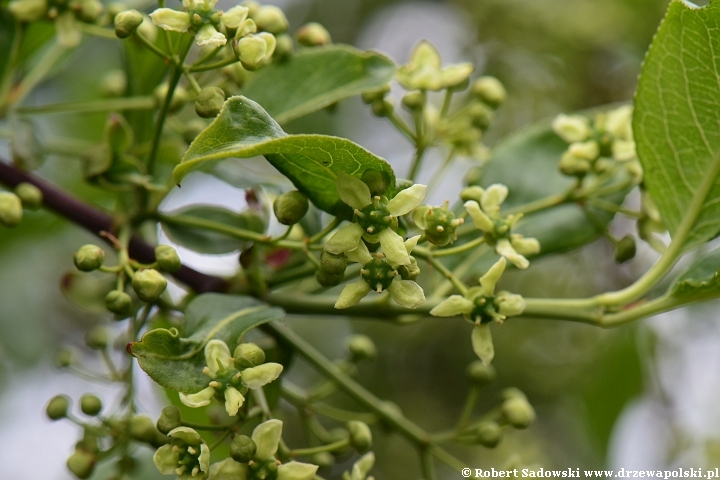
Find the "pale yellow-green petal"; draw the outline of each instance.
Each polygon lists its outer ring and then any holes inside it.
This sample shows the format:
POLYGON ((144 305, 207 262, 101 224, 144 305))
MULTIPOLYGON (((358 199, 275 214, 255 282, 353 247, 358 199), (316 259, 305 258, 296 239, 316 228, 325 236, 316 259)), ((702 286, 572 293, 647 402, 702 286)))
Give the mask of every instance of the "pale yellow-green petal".
POLYGON ((360 265, 364 265, 371 261, 372 257, 367 247, 364 242, 360 241, 356 249, 344 253, 349 261, 359 263, 360 265))
POLYGON ((200 391, 195 393, 189 394, 180 393, 179 396, 180 399, 183 404, 192 408, 197 408, 205 406, 211 403, 211 401, 215 394, 215 389, 212 387, 207 387, 200 391))
POLYGON ((246 464, 237 462, 230 458, 228 458, 220 462, 213 463, 210 467, 208 480, 247 480, 248 470, 248 465, 246 464))
POLYGON ((409 280, 401 280, 398 278, 394 279, 387 289, 394 301, 400 305, 408 308, 413 309, 424 303, 425 299, 424 293, 421 287, 416 282, 409 280))
POLYGON ((340 309, 348 308, 356 304, 370 292, 371 288, 366 282, 361 280, 361 281, 350 283, 345 286, 339 296, 335 304, 335 308, 340 309))
POLYGON ((435 46, 426 40, 422 40, 416 45, 411 53, 408 65, 412 68, 428 67, 437 70, 441 67, 441 59, 438 51, 435 46))
POLYGON ((388 211, 393 215, 400 216, 409 213, 421 204, 425 197, 427 189, 427 185, 415 184, 410 187, 399 192, 387 205, 388 211))
POLYGON ((228 346, 224 341, 217 339, 211 339, 206 345, 204 351, 207 366, 211 374, 216 374, 221 368, 226 369, 233 365, 230 351, 228 346))
POLYGON ((489 216, 496 219, 500 206, 505 200, 508 194, 508 188, 502 184, 493 184, 486 189, 481 198, 481 206, 483 211, 489 216))
POLYGON ((493 232, 495 228, 493 221, 482 211, 479 204, 472 200, 468 200, 464 205, 466 210, 473 220, 476 227, 484 232, 493 232))
POLYGON ((421 237, 421 235, 417 235, 408 239, 404 242, 407 253, 410 254, 417 244, 419 240, 421 237))
POLYGON ((505 270, 506 264, 506 259, 502 257, 480 278, 480 282, 484 294, 491 297, 494 293, 496 284, 505 270))
POLYGON ((375 461, 375 456, 373 452, 368 452, 355 462, 352 468, 351 473, 350 480, 365 480, 368 474, 374 465, 375 461))
POLYGON ((526 238, 521 235, 517 234, 513 234, 510 240, 513 247, 519 254, 524 255, 534 255, 540 253, 540 245, 537 239, 533 238, 526 238))
POLYGON ((368 186, 363 181, 356 177, 343 172, 339 172, 336 179, 336 186, 338 194, 343 202, 354 209, 361 210, 372 202, 371 194, 368 186))
POLYGON ((181 32, 185 32, 190 28, 191 24, 190 15, 186 12, 177 11, 169 8, 158 8, 149 15, 152 20, 153 24, 165 30, 181 32))
POLYGON ((475 353, 478 357, 485 365, 489 365, 494 357, 494 349, 490 329, 488 324, 479 324, 474 327, 471 337, 473 349, 475 353))
POLYGON ((228 28, 235 29, 239 27, 248 17, 249 7, 237 5, 223 12, 222 16, 220 17, 220 21, 228 28))
POLYGON ((519 269, 527 269, 529 265, 529 261, 523 256, 517 253, 513 247, 508 239, 500 239, 497 243, 495 247, 496 252, 504 257, 512 263, 519 269))
POLYGON ((278 448, 282 433, 283 422, 276 419, 271 419, 260 424, 253 430, 252 439, 255 443, 257 447, 255 458, 262 460, 267 460, 273 458, 278 448))
POLYGON ((564 114, 560 114, 552 121, 552 127, 556 134, 562 138, 567 143, 581 142, 586 140, 590 136, 591 132, 588 119, 578 115, 573 115, 569 116, 564 114))
POLYGON ((200 454, 198 458, 200 471, 204 473, 209 472, 210 462, 210 450, 207 444, 203 442, 200 446, 200 454))
POLYGON ((325 244, 324 249, 333 254, 338 254, 354 250, 359 246, 360 239, 364 232, 363 228, 358 223, 353 223, 338 230, 325 244))
POLYGON ((473 302, 459 295, 452 295, 433 308, 430 312, 430 315, 442 317, 450 317, 465 314, 470 314, 474 307, 473 302))
POLYGON ((235 387, 230 386, 225 389, 224 393, 225 401, 225 409, 229 416, 235 416, 244 403, 245 398, 235 387))
POLYGON ((227 39, 222 33, 218 32, 214 26, 210 24, 207 24, 200 28, 200 29, 196 35, 196 43, 201 46, 208 45, 216 47, 222 46, 227 43, 227 39))
POLYGON ((310 464, 293 461, 283 464, 278 467, 278 473, 277 480, 312 480, 318 470, 318 466, 310 464))
POLYGON ((394 266, 401 265, 406 265, 410 264, 409 256, 402 237, 390 228, 387 228, 379 233, 378 238, 384 254, 389 262, 394 266))
POLYGON ((243 385, 251 389, 259 388, 277 379, 282 372, 283 368, 281 364, 269 362, 255 367, 248 368, 242 371, 241 378, 243 385))
POLYGON ((168 436, 180 439, 189 445, 198 445, 202 443, 202 438, 197 431, 189 427, 180 426, 168 432, 168 436))
POLYGON ((175 470, 178 466, 179 456, 177 452, 174 452, 172 446, 168 445, 163 445, 153 454, 153 461, 159 472, 164 475, 170 475, 175 473, 175 470))
POLYGON ((503 291, 498 294, 496 300, 499 305, 499 314, 506 316, 517 316, 522 314, 525 310, 526 304, 522 296, 503 291))

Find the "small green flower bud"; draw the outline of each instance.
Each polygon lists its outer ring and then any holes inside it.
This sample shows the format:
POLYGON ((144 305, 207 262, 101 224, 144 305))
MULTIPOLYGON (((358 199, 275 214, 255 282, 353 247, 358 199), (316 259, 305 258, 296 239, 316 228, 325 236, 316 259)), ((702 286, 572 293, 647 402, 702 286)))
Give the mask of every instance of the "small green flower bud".
POLYGON ((636 245, 635 241, 631 235, 627 235, 620 239, 616 246, 615 259, 616 263, 624 263, 630 260, 635 257, 636 251, 636 245))
POLYGON ((103 96, 112 98, 121 97, 127 92, 127 76, 123 70, 112 70, 104 75, 101 81, 101 91, 103 96))
POLYGON ((143 16, 139 11, 132 9, 118 13, 114 19, 115 33, 118 38, 124 39, 134 34, 143 21, 143 16))
POLYGON ((79 8, 77 8, 77 13, 78 19, 88 23, 92 23, 96 20, 103 14, 104 8, 103 4, 97 0, 85 0, 80 3, 79 8))
POLYGON ((233 439, 230 445, 230 456, 236 461, 242 463, 247 463, 252 460, 257 450, 257 446, 253 440, 249 437, 244 435, 236 435, 233 439))
POLYGON ((366 423, 359 421, 349 421, 346 426, 350 436, 350 443, 352 446, 358 453, 363 454, 369 451, 372 447, 372 434, 370 429, 366 423))
POLYGON ((107 309, 111 312, 122 318, 129 316, 132 311, 133 300, 125 291, 113 290, 106 295, 104 300, 107 309))
POLYGON ((287 19, 281 9, 275 6, 269 5, 259 6, 256 12, 252 13, 251 16, 255 22, 258 29, 274 34, 281 34, 287 32, 289 25, 287 19))
POLYGON ((390 91, 390 84, 386 84, 378 88, 362 93, 361 96, 363 102, 369 105, 379 100, 382 100, 390 91))
POLYGON ((348 348, 354 361, 373 358, 376 356, 377 350, 371 338, 365 335, 357 334, 350 337, 348 344, 348 348))
POLYGON ((181 413, 178 407, 170 405, 163 408, 162 413, 156 424, 157 430, 164 434, 168 433, 174 429, 181 426, 181 413))
POLYGON ((241 370, 263 364, 265 361, 265 353, 259 346, 254 343, 241 343, 235 350, 233 356, 235 365, 237 369, 241 370))
POLYGON ((423 94, 417 91, 413 91, 405 94, 402 98, 402 105, 406 108, 411 111, 419 110, 423 108, 425 103, 425 98, 423 94))
POLYGON ((37 210, 42 206, 43 198, 42 192, 39 188, 32 184, 24 181, 15 187, 14 192, 21 201, 23 207, 32 210, 37 210))
POLYGON ((47 2, 41 0, 21 1, 17 0, 4 4, 15 18, 15 19, 21 22, 31 22, 39 20, 47 13, 47 2))
POLYGON ((64 395, 57 395, 51 399, 46 408, 46 413, 49 418, 54 421, 61 419, 66 417, 70 402, 68 397, 64 395))
POLYGON ((81 479, 86 479, 92 474, 95 466, 96 458, 94 454, 77 448, 74 453, 69 457, 66 464, 71 473, 81 479))
POLYGON ((88 244, 81 247, 74 255, 74 263, 78 270, 88 272, 98 269, 103 264, 105 257, 105 253, 103 249, 96 245, 88 244))
POLYGON ((502 404, 501 409, 504 417, 510 425, 518 429, 522 429, 526 428, 531 424, 535 417, 535 413, 532 407, 526 399, 522 396, 517 396, 515 397, 506 399, 502 404))
POLYGON ((57 367, 61 368, 65 368, 69 366, 73 363, 74 359, 74 355, 71 349, 65 348, 61 348, 56 352, 54 360, 57 367))
POLYGON ((490 365, 484 365, 482 361, 477 360, 469 364, 466 372, 468 377, 471 382, 481 386, 492 382, 496 377, 495 369, 490 365))
MULTIPOLYGON (((186 90, 180 86, 176 86, 173 95, 169 109, 170 113, 178 112, 188 101, 189 97, 186 90)), ((153 93, 157 107, 161 109, 164 104, 167 93, 169 87, 167 83, 162 83, 155 89, 153 93)))
POLYGON ((374 115, 378 117, 386 117, 392 114, 394 110, 394 105, 390 100, 386 99, 377 100, 372 103, 371 108, 374 115))
POLYGON ((142 415, 135 415, 130 419, 129 432, 131 437, 138 441, 146 443, 152 443, 155 439, 158 433, 154 423, 149 417, 142 415))
POLYGON ((493 112, 482 103, 473 103, 468 108, 467 113, 473 126, 481 130, 487 130, 491 123, 494 115, 493 112))
POLYGON ((201 90, 195 102, 195 110, 198 116, 205 118, 212 118, 217 116, 222 108, 225 100, 225 94, 223 90, 217 87, 206 87, 201 90))
POLYGON ((102 402, 96 395, 86 394, 81 397, 80 402, 81 411, 86 415, 91 416, 96 416, 101 412, 102 408, 102 402))
POLYGON ((277 197, 273 204, 273 210, 279 222, 285 225, 292 225, 297 223, 304 217, 308 210, 309 204, 307 197, 299 191, 289 191, 277 197))
POLYGON ((104 327, 100 326, 95 326, 88 330, 85 334, 84 339, 85 343, 89 348, 99 350, 106 348, 108 343, 108 335, 107 331, 104 327))
POLYGON ((390 180, 387 174, 373 169, 368 169, 362 174, 361 179, 368 187, 370 190, 371 196, 380 196, 385 194, 390 186, 390 180))
POLYGON ((493 421, 486 421, 479 424, 476 429, 476 439, 478 443, 488 448, 493 448, 497 446, 501 438, 501 429, 499 424, 493 421))
POLYGON ((278 59, 282 61, 287 59, 292 56, 294 49, 294 45, 293 40, 291 36, 287 34, 276 35, 276 46, 275 51, 273 56, 278 59))
POLYGON ((323 251, 320 258, 320 270, 327 275, 343 275, 347 266, 347 258, 344 253, 337 254, 333 254, 327 251, 323 251))
POLYGON ((261 67, 265 62, 267 51, 267 42, 258 36, 250 35, 240 39, 235 46, 235 52, 240 60, 243 67, 248 70, 253 71, 261 67))
POLYGON ((189 144, 193 142, 196 137, 207 127, 207 125, 204 120, 196 119, 191 120, 185 124, 185 128, 183 132, 183 138, 185 142, 189 144))
POLYGON ((570 176, 584 176, 590 171, 591 165, 590 161, 584 158, 577 157, 568 149, 561 157, 558 167, 563 174, 570 176))
POLYGON ((155 257, 159 268, 167 272, 173 273, 180 269, 181 265, 181 261, 175 249, 168 245, 160 245, 155 248, 155 257))
POLYGON ((0 192, 0 225, 7 227, 15 227, 21 222, 23 214, 21 199, 13 193, 7 192, 0 192))
POLYGON ((409 256, 410 262, 408 265, 400 265, 397 270, 403 280, 411 280, 413 281, 417 279, 421 272, 417 260, 411 255, 409 256))
POLYGON ((316 271, 315 276, 316 279, 319 284, 324 287, 330 287, 338 285, 344 280, 344 274, 337 274, 327 273, 320 269, 316 271))
POLYGON ((133 277, 132 284, 133 289, 142 301, 150 303, 156 301, 165 290, 167 286, 167 281, 161 273, 154 269, 145 269, 136 272, 133 277))
POLYGON ((298 43, 307 47, 313 47, 331 44, 330 34, 323 25, 315 22, 311 22, 300 28, 297 34, 298 43))
POLYGON ((496 108, 506 100, 507 93, 501 82, 496 78, 489 76, 484 76, 477 79, 473 84, 471 90, 472 94, 486 104, 493 108, 496 108))

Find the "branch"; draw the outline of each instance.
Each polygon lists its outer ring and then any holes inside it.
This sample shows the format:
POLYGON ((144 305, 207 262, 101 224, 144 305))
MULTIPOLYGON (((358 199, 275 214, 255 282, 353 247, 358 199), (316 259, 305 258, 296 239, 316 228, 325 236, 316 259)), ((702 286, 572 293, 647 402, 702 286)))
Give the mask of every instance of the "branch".
MULTIPOLYGON (((41 190, 43 194, 43 207, 73 222, 106 241, 101 232, 115 233, 116 223, 112 216, 100 211, 69 195, 45 180, 31 174, 26 173, 0 158, 0 183, 12 188, 23 182, 31 183, 41 190)), ((185 266, 172 275, 178 280, 199 293, 227 291, 228 283, 224 279, 204 274, 185 266)), ((132 258, 142 263, 151 263, 155 261, 154 248, 143 240, 136 238, 132 238, 129 245, 129 253, 132 258)))

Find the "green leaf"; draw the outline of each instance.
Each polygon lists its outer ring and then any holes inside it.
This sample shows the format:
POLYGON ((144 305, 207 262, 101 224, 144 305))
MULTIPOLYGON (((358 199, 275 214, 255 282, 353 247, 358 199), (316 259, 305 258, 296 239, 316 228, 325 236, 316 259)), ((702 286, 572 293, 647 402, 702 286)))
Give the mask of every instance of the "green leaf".
POLYGON ((260 104, 278 122, 282 124, 299 117, 328 106, 341 99, 380 87, 392 79, 395 69, 394 63, 388 58, 376 52, 364 52, 345 45, 336 45, 329 47, 303 50, 287 61, 270 66, 259 71, 242 93, 260 104))
MULTIPOLYGON (((553 132, 550 122, 545 120, 520 130, 502 140, 494 147, 492 160, 483 172, 482 181, 483 186, 499 183, 505 184, 509 189, 509 196, 502 206, 504 210, 519 206, 557 194, 562 194, 573 185, 573 179, 560 173, 557 166, 562 154, 569 146, 553 132)), ((598 226, 591 222, 581 208, 576 204, 566 204, 529 214, 518 225, 517 232, 529 237, 537 238, 541 246, 541 255, 564 252, 581 247, 599 238, 602 234, 598 226)), ((607 225, 615 215, 605 211, 589 208, 600 224, 607 225)), ((616 204, 621 205, 628 190, 624 190, 618 194, 603 198, 616 204)))
POLYGON ((720 110, 717 105, 720 94, 720 70, 720 37, 717 33, 720 22, 720 2, 713 1, 703 9, 681 0, 673 0, 651 46, 642 69, 635 100, 633 127, 640 161, 644 169, 644 181, 673 239, 690 248, 716 237, 720 232, 720 185, 717 180, 720 164, 720 110))
POLYGON ((677 297, 696 297, 704 299, 720 295, 720 247, 703 255, 698 259, 674 281, 669 290, 670 295, 677 297))
POLYGON ((164 231, 172 241, 184 247, 200 253, 216 255, 230 253, 243 248, 244 242, 233 236, 178 222, 174 224, 173 219, 190 221, 197 220, 213 221, 230 227, 248 230, 258 233, 264 232, 265 224, 259 216, 247 213, 236 213, 223 208, 210 206, 194 206, 189 208, 174 212, 163 219, 162 224, 164 231))
POLYGON ((186 307, 185 324, 182 334, 176 329, 155 329, 144 334, 140 341, 132 343, 127 350, 136 357, 141 368, 156 382, 162 386, 186 393, 196 392, 206 387, 210 379, 201 372, 205 365, 204 348, 209 339, 219 339, 225 341, 232 351, 235 347, 239 338, 251 329, 270 321, 279 320, 285 315, 282 309, 271 307, 251 297, 217 294, 212 293, 198 296, 186 307))
POLYGON ((185 175, 209 161, 232 157, 247 158, 262 155, 278 170, 293 182, 296 188, 304 193, 319 209, 338 216, 349 217, 352 210, 340 200, 336 187, 337 173, 343 172, 360 178, 365 171, 372 169, 386 174, 390 180, 390 185, 394 185, 395 177, 391 167, 386 161, 347 139, 321 135, 288 135, 281 128, 257 103, 242 96, 235 96, 226 101, 221 112, 211 125, 200 134, 190 146, 181 163, 174 169, 174 182, 179 183, 185 175))

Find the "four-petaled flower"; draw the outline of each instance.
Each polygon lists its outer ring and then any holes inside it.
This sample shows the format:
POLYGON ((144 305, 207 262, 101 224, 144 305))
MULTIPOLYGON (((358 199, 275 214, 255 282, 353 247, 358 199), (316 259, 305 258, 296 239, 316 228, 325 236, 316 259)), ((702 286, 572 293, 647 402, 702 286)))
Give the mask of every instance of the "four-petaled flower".
MULTIPOLYGON (((361 241, 357 248, 346 253, 348 260, 357 262, 364 266, 361 270, 361 280, 349 284, 344 287, 336 303, 334 308, 343 309, 355 305, 371 291, 375 290, 379 294, 386 289, 395 302, 407 308, 415 308, 425 301, 424 293, 421 287, 412 280, 402 279, 398 269, 399 265, 380 253, 374 258, 369 252, 366 245, 361 241)), ((421 236, 415 236, 402 243, 405 253, 409 255, 421 236)))
POLYGON ((161 446, 154 454, 153 461, 160 473, 166 475, 176 474, 179 480, 202 480, 208 478, 210 463, 210 450, 197 431, 191 428, 180 426, 167 433, 171 440, 169 444, 161 446))
POLYGON ((464 205, 468 213, 473 220, 476 227, 485 233, 489 244, 494 246, 496 253, 504 257, 520 269, 528 269, 529 261, 523 256, 537 254, 540 250, 539 242, 533 238, 526 238, 519 234, 511 234, 511 227, 522 217, 510 215, 505 219, 501 219, 499 213, 500 206, 508 195, 508 188, 501 184, 493 184, 482 192, 479 202, 475 200, 468 200, 464 205))
POLYGON ((206 366, 202 372, 211 379, 208 387, 195 393, 188 394, 180 393, 180 399, 184 405, 195 408, 208 405, 214 397, 224 398, 225 408, 229 416, 237 415, 239 408, 243 405, 245 398, 239 389, 257 389, 278 378, 283 369, 282 365, 271 362, 239 370, 235 366, 234 360, 231 356, 228 345, 223 340, 213 339, 207 343, 204 350, 206 361, 206 366))
POLYGON ((204 45, 221 46, 226 44, 227 40, 225 34, 217 30, 236 29, 245 23, 250 9, 245 6, 235 6, 223 12, 214 9, 217 0, 182 0, 184 11, 179 11, 168 8, 159 8, 150 14, 153 23, 159 27, 169 31, 186 32, 191 31, 195 32, 197 45, 204 45))
POLYGON ((480 286, 471 288, 463 295, 452 295, 439 304, 430 311, 431 316, 449 317, 461 315, 475 324, 472 336, 473 350, 484 363, 489 364, 494 356, 494 351, 490 334, 489 323, 493 321, 502 322, 506 317, 521 315, 525 308, 525 302, 520 295, 502 291, 495 295, 495 287, 506 266, 506 258, 500 258, 480 279, 480 286))
POLYGON ((402 237, 395 230, 398 224, 397 217, 407 214, 416 208, 424 199, 427 187, 418 183, 401 191, 390 200, 379 196, 372 197, 368 186, 361 180, 355 177, 341 172, 337 177, 337 191, 342 201, 354 209, 354 222, 338 230, 325 244, 325 250, 333 254, 350 253, 357 249, 362 243, 362 238, 371 243, 380 243, 384 254, 388 261, 395 265, 409 265, 411 262, 402 237))
POLYGON ((467 62, 449 66, 442 68, 441 59, 437 50, 430 42, 423 40, 416 45, 411 53, 408 63, 399 67, 396 73, 396 78, 403 87, 409 90, 429 90, 436 91, 457 86, 469 78, 474 69, 473 65, 467 62))

